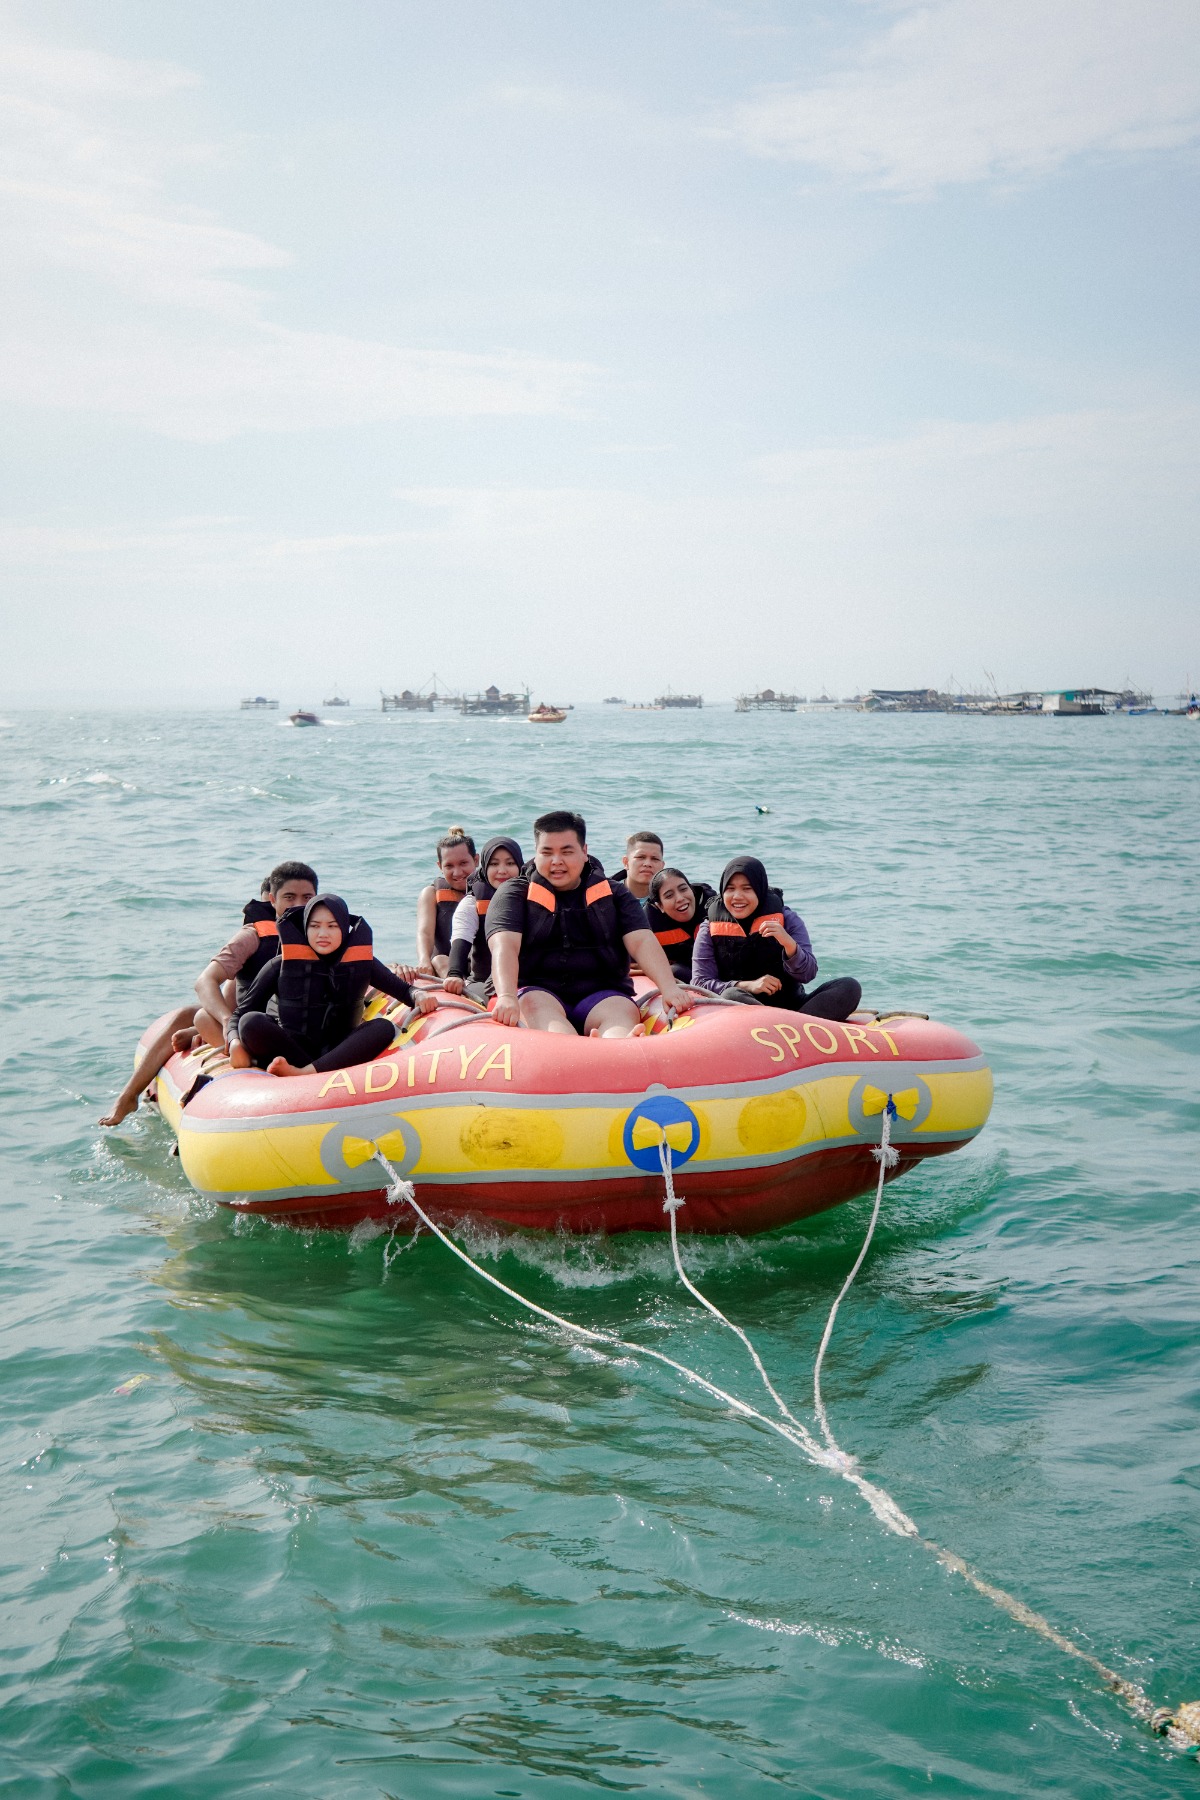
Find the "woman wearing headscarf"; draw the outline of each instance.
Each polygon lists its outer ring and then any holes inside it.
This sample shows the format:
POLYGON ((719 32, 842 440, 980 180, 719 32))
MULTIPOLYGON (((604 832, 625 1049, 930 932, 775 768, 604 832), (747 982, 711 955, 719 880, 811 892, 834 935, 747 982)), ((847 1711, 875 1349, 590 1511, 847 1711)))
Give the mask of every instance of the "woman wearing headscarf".
POLYGON ((763 863, 754 857, 733 857, 722 873, 719 895, 709 905, 708 917, 697 932, 693 951, 692 984, 730 997, 841 1021, 853 1014, 861 999, 861 984, 849 977, 832 980, 806 994, 803 983, 813 978, 818 967, 804 922, 770 885, 763 863))
POLYGON ((645 906, 647 922, 679 978, 691 982, 693 949, 696 936, 705 920, 708 906, 716 896, 715 891, 708 883, 691 883, 681 869, 663 866, 652 878, 645 906))
POLYGON ((477 870, 468 878, 466 895, 453 914, 448 966, 443 984, 447 992, 458 994, 465 992, 483 1003, 493 995, 491 952, 488 948, 485 927, 488 908, 498 888, 521 873, 524 860, 520 845, 515 838, 499 834, 485 841, 477 870))
POLYGON ((373 955, 371 928, 364 918, 351 915, 344 900, 333 894, 319 894, 304 906, 291 909, 278 921, 280 953, 260 971, 226 1026, 226 1041, 234 1068, 256 1066, 278 1076, 292 1076, 337 1070, 370 1061, 388 1049, 396 1036, 393 1022, 385 1017, 361 1023, 367 990, 373 987, 426 1013, 437 1005, 433 994, 415 994, 409 984, 373 955))

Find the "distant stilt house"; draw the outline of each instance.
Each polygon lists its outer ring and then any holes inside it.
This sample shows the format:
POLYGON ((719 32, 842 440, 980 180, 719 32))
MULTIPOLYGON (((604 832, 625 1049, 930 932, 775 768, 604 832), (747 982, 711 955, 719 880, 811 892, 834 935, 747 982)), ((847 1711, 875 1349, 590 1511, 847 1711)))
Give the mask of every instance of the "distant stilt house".
POLYGON ((798 704, 803 704, 803 697, 793 694, 778 692, 771 688, 766 688, 752 695, 738 695, 735 701, 735 711, 742 713, 753 711, 770 710, 781 712, 794 712, 798 704))
POLYGON ((951 710, 951 703, 948 697, 941 695, 935 688, 910 690, 871 690, 865 699, 864 710, 914 713, 942 712, 951 710))
POLYGON ((416 693, 406 688, 397 694, 388 695, 381 693, 381 710, 385 712, 393 711, 412 712, 422 711, 433 712, 437 697, 435 693, 426 694, 416 693))
POLYGON ((466 716, 493 716, 528 715, 530 703, 530 693, 528 689, 524 693, 502 692, 493 683, 483 693, 472 696, 463 696, 459 704, 459 711, 466 716))
POLYGON ((1118 700, 1120 696, 1114 691, 1095 688, 1079 688, 1071 690, 1043 691, 1042 712, 1056 716, 1101 716, 1114 709, 1105 703, 1118 700))

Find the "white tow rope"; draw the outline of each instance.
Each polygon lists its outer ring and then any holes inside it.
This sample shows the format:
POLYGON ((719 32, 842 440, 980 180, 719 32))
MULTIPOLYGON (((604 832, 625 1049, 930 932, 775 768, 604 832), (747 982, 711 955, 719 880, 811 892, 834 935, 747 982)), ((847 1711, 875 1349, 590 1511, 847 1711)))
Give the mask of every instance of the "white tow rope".
POLYGON ((914 1540, 1006 1614, 1093 1671, 1123 1701, 1135 1717, 1165 1737, 1174 1748, 1191 1750, 1200 1745, 1200 1701, 1156 1710, 1141 1687, 1120 1676, 1020 1600, 976 1573, 962 1558, 921 1535, 918 1527, 883 1488, 861 1476, 855 1459, 838 1446, 821 1396, 820 1373, 839 1309, 866 1258, 877 1225, 888 1171, 899 1163, 899 1154, 890 1142, 890 1125, 896 1109, 889 1093, 881 1121, 881 1143, 871 1151, 879 1163, 879 1177, 871 1216, 861 1249, 830 1310, 813 1366, 813 1410, 825 1441, 822 1445, 790 1410, 774 1386, 749 1336, 700 1291, 682 1267, 675 1216, 686 1201, 674 1189, 671 1151, 664 1134, 659 1149, 666 1191, 664 1210, 668 1215, 673 1259, 679 1280, 691 1296, 741 1341, 781 1417, 776 1421, 680 1362, 652 1348, 571 1321, 527 1298, 482 1267, 431 1218, 416 1199, 414 1185, 403 1179, 376 1144, 374 1155, 390 1176, 389 1200, 409 1207, 420 1222, 481 1279, 525 1309, 584 1340, 620 1350, 627 1355, 651 1358, 723 1403, 740 1416, 768 1428, 803 1452, 814 1465, 833 1471, 861 1494, 879 1521, 894 1534, 914 1540))

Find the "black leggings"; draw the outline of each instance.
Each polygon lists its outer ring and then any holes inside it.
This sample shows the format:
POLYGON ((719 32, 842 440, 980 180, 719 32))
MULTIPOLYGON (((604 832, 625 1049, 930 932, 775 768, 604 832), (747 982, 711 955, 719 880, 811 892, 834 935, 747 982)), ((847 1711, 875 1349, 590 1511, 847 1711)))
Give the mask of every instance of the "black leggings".
POLYGON ((828 981, 806 994, 798 1010, 804 1013, 838 1022, 844 1021, 858 1008, 862 994, 861 984, 855 978, 843 977, 828 981))
POLYGON ((311 1062, 317 1072, 327 1072, 361 1064, 372 1060, 387 1050, 395 1039, 395 1026, 390 1020, 378 1018, 358 1026, 339 1044, 316 1057, 281 1026, 277 1018, 270 1014, 255 1011, 244 1016, 239 1023, 238 1034, 253 1063, 263 1070, 278 1055, 294 1065, 303 1067, 311 1062))

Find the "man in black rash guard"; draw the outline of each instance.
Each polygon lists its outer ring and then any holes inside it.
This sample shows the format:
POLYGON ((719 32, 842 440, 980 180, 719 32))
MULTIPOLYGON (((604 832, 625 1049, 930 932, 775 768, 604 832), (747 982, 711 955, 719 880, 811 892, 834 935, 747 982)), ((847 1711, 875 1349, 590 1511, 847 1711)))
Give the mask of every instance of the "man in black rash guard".
POLYGON ((534 821, 535 853, 518 878, 505 882, 489 904, 485 923, 496 991, 494 1016, 499 1023, 558 1033, 618 1037, 641 1035, 644 1031, 629 974, 631 956, 660 990, 666 1004, 683 1013, 693 1002, 682 988, 647 923, 640 903, 623 885, 611 886, 599 862, 587 852, 585 820, 573 812, 555 811, 534 821))

